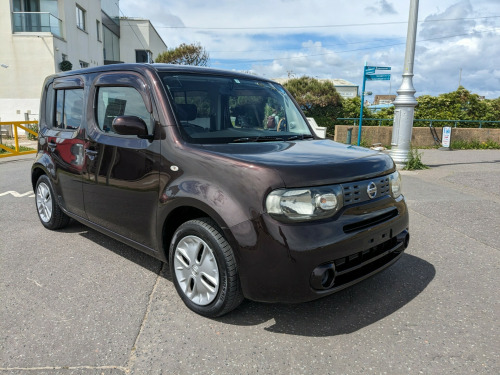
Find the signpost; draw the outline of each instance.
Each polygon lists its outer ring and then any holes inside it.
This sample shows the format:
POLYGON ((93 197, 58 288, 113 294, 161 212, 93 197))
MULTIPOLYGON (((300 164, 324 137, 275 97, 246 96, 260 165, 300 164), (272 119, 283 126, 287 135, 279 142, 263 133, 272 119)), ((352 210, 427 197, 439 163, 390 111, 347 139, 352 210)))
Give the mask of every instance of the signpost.
POLYGON ((442 140, 442 147, 441 149, 449 150, 451 141, 451 127, 443 127, 442 140))
POLYGON ((389 74, 367 74, 366 77, 367 80, 390 80, 391 75, 389 74))
POLYGON ((359 146, 361 142, 362 122, 364 105, 365 85, 367 80, 371 81, 384 80, 390 80, 391 74, 375 74, 376 70, 382 70, 386 71, 391 70, 391 67, 387 67, 369 66, 365 63, 363 77, 363 81, 361 99, 361 103, 359 123, 358 136, 358 140, 357 145, 359 146))

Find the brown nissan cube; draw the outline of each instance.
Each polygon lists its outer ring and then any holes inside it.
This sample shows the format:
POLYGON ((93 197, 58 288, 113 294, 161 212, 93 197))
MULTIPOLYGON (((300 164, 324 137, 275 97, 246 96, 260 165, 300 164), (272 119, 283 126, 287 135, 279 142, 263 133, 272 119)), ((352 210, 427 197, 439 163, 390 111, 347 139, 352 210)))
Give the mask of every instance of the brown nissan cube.
POLYGON ((31 174, 39 220, 48 229, 61 229, 73 219, 168 263, 177 293, 192 311, 210 317, 220 316, 236 308, 245 299, 270 302, 305 302, 334 293, 381 271, 399 259, 409 242, 408 211, 401 190, 401 179, 391 158, 383 153, 317 138, 295 101, 283 87, 270 80, 229 71, 173 65, 118 64, 62 73, 48 77, 44 84, 40 111, 38 152, 31 174))

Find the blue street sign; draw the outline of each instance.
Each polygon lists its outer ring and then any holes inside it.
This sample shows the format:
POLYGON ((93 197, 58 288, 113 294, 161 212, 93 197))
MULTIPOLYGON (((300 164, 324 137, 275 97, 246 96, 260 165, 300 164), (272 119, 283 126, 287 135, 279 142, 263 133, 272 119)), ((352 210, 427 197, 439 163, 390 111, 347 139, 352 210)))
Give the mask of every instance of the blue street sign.
POLYGON ((371 70, 391 70, 391 67, 387 67, 373 66, 367 66, 365 67, 366 71, 371 70))
POLYGON ((362 130, 362 125, 364 104, 365 86, 367 80, 373 81, 374 80, 390 80, 391 74, 374 74, 376 70, 383 70, 387 71, 392 69, 389 67, 367 66, 367 63, 365 62, 364 68, 362 92, 361 93, 361 103, 359 120, 358 137, 357 145, 360 146, 362 130))
POLYGON ((366 80, 390 80, 391 75, 389 74, 367 74, 366 76, 366 80))

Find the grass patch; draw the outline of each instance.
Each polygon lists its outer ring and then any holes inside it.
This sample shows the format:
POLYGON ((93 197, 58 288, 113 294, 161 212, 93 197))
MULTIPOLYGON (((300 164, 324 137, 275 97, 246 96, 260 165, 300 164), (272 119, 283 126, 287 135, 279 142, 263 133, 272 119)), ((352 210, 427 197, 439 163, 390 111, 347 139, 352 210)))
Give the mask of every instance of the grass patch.
POLYGON ((422 162, 421 159, 422 153, 419 153, 417 149, 411 149, 408 154, 408 160, 404 168, 404 170, 416 170, 429 169, 429 167, 422 162))
POLYGON ((456 140, 451 142, 450 147, 452 149, 458 150, 475 149, 500 149, 500 143, 494 141, 490 139, 482 142, 477 140, 456 140))
MULTIPOLYGON (((20 145, 19 147, 19 151, 21 152, 26 151, 32 151, 36 149, 29 147, 20 145)), ((8 147, 12 149, 15 149, 15 145, 9 144, 2 144, 3 146, 8 147)), ((2 148, 0 148, 0 154, 7 153, 9 152, 7 151, 2 148)))

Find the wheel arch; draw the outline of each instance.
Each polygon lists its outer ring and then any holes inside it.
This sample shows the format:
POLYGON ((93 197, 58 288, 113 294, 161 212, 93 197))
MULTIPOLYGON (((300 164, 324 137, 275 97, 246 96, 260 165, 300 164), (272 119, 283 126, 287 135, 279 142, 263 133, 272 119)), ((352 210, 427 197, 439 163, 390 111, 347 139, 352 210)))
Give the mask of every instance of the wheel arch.
POLYGON ((228 242, 234 250, 236 259, 238 259, 237 250, 237 243, 233 235, 220 215, 216 211, 200 202, 188 200, 184 201, 168 212, 165 218, 161 221, 162 225, 161 230, 161 245, 165 258, 168 263, 170 247, 170 243, 175 232, 179 226, 188 221, 204 217, 207 217, 213 220, 223 232, 228 242))
POLYGON ((39 178, 43 175, 47 175, 46 171, 40 166, 42 165, 37 165, 33 167, 31 174, 31 179, 33 191, 35 191, 37 182, 39 178))

